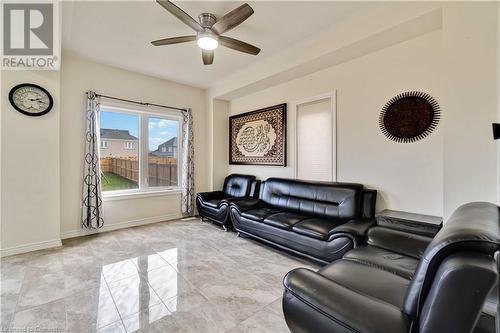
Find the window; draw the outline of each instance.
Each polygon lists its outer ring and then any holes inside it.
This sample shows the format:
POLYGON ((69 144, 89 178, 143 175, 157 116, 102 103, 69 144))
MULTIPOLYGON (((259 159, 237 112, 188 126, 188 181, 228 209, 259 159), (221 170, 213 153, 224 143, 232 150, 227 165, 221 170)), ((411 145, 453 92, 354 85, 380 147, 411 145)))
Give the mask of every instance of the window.
POLYGON ((180 127, 178 120, 150 117, 148 125, 149 131, 149 149, 150 153, 148 159, 148 183, 150 187, 165 186, 170 186, 177 187, 179 183, 178 162, 178 156, 166 152, 166 147, 168 147, 168 151, 171 152, 172 145, 176 145, 180 127))
POLYGON ((173 147, 168 147, 168 151, 171 152, 173 151, 173 147))
POLYGON ((334 101, 333 96, 321 96, 297 103, 295 109, 295 119, 296 123, 295 130, 295 174, 298 179, 302 179, 318 181, 334 181, 336 177, 335 166, 335 134, 334 101))
POLYGON ((134 142, 125 142, 124 145, 124 149, 135 149, 135 145, 134 142))
POLYGON ((169 190, 178 188, 180 182, 178 168, 179 154, 167 153, 163 143, 177 145, 182 116, 177 114, 161 115, 154 113, 147 113, 140 109, 125 109, 112 106, 102 105, 100 115, 101 148, 107 148, 105 153, 101 152, 100 161, 102 174, 101 181, 101 186, 105 196, 109 194, 118 194, 147 193, 148 191, 169 190))

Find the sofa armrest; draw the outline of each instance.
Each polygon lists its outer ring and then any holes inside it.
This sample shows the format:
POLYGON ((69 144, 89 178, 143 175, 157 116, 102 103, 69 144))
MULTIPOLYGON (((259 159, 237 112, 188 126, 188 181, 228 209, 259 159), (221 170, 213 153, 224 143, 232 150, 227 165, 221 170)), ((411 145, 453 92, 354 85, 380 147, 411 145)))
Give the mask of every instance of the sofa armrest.
POLYGON ((232 200, 231 203, 231 207, 237 209, 240 213, 249 210, 263 207, 267 206, 264 202, 259 199, 255 199, 250 197, 245 197, 247 198, 240 198, 243 200, 232 200))
POLYGON ((210 192, 203 192, 197 193, 197 197, 201 199, 203 201, 207 201, 217 199, 222 199, 228 197, 228 195, 222 191, 214 191, 210 192))
POLYGON ((354 219, 331 230, 330 232, 330 236, 334 234, 341 233, 347 233, 359 237, 365 237, 369 229, 376 224, 376 220, 372 219, 358 218, 359 219, 354 219))
POLYGON ((307 269, 300 268, 291 271, 285 276, 284 281, 285 292, 283 302, 283 307, 286 321, 292 331, 321 331, 320 326, 327 320, 330 327, 339 327, 342 331, 353 332, 392 333, 409 332, 409 319, 401 310, 392 305, 349 289, 317 273, 307 269), (313 313, 314 317, 309 316, 313 313))

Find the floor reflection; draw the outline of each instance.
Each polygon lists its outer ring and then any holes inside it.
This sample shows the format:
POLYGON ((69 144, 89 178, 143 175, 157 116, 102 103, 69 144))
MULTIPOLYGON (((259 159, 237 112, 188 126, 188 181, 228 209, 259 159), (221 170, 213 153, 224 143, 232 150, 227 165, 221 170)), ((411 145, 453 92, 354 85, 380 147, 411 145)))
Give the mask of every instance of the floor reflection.
POLYGON ((289 270, 309 265, 255 242, 235 237, 234 233, 226 233, 208 224, 195 221, 173 221, 66 240, 60 248, 1 258, 0 262, 1 284, 1 321, 3 327, 14 328, 39 327, 43 330, 52 331, 56 328, 65 328, 69 332, 178 332, 188 333, 209 332, 234 332, 257 331, 261 333, 288 333, 281 311, 282 278, 289 270), (241 267, 253 267, 248 270, 241 267))
POLYGON ((133 332, 150 325, 176 311, 176 302, 171 301, 178 296, 178 278, 176 269, 178 252, 177 248, 172 248, 155 254, 139 256, 131 259, 127 259, 103 266, 102 270, 101 291, 99 300, 98 313, 101 318, 100 325, 111 324, 107 318, 113 318, 112 313, 116 308, 124 323, 128 332, 133 332))

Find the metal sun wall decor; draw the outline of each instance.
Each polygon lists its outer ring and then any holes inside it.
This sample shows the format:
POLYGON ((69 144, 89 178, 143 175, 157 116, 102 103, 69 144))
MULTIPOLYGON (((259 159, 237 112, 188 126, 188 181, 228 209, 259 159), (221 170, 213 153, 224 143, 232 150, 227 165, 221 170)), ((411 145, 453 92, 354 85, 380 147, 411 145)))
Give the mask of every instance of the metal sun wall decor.
POLYGON ((286 166, 286 104, 282 104, 230 117, 229 144, 229 164, 235 164, 264 165, 286 166))
POLYGON ((382 132, 385 136, 394 141, 401 143, 408 143, 417 141, 422 139, 429 135, 438 125, 440 118, 440 108, 438 103, 427 93, 415 91, 410 91, 399 94, 388 101, 383 108, 379 118, 379 125, 382 132))

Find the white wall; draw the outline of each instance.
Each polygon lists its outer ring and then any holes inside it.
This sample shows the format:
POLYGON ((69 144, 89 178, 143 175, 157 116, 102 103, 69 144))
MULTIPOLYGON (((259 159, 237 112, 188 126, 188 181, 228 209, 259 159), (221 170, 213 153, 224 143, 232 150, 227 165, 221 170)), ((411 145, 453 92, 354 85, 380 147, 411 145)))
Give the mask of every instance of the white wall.
POLYGON ((330 27, 325 27, 308 38, 286 48, 280 52, 266 57, 229 75, 215 82, 209 90, 209 94, 215 98, 232 100, 308 74, 323 69, 337 65, 415 37, 437 30, 441 28, 441 6, 440 2, 408 1, 395 1, 374 4, 364 4, 356 11, 344 19, 333 23, 330 27))
MULTIPOLYGON (((430 33, 417 37, 405 33, 406 41, 343 62, 290 81, 277 82, 259 90, 254 89, 259 85, 247 82, 250 77, 263 77, 267 73, 256 69, 230 82, 244 82, 241 87, 225 85, 210 90, 213 95, 220 98, 218 91, 224 96, 238 96, 231 100, 231 114, 236 114, 279 103, 288 102, 328 92, 337 88, 338 138, 338 180, 361 182, 380 191, 377 209, 388 208, 443 216, 445 221, 456 207, 468 201, 481 201, 498 202, 500 198, 500 147, 491 138, 491 123, 500 118, 500 99, 498 92, 500 79, 499 4, 494 2, 436 3, 441 8, 425 7, 423 12, 415 13, 411 10, 414 2, 399 8, 403 16, 411 13, 424 19, 405 17, 416 24, 412 29, 426 22, 439 22, 428 26, 430 33), (388 99, 398 93, 406 90, 422 90, 434 96, 441 105, 443 117, 437 130, 424 140, 411 144, 396 144, 384 138, 378 129, 377 120, 381 108, 388 99)), ((273 176, 293 177, 293 168, 229 166, 229 172, 253 173, 263 179, 273 176)), ((403 23, 384 30, 394 32, 411 30, 403 23)), ((288 145, 289 160, 293 162, 292 147, 288 145)), ((332 32, 330 45, 338 45, 332 32)), ((384 26, 384 20, 378 20, 380 27, 384 26)), ((292 132, 288 127, 288 139, 292 132)), ((288 61, 285 55, 281 61, 288 61)), ((376 25, 371 28, 377 32, 376 25)))
MULTIPOLYGON (((398 93, 410 90, 424 90, 441 102, 442 94, 439 78, 441 39, 441 32, 437 31, 319 72, 231 101, 231 115, 249 111, 267 106, 301 99, 330 92, 337 89, 337 181, 360 182, 379 191, 378 209, 389 208, 438 215, 442 215, 443 200, 442 193, 442 143, 443 123, 427 139, 411 144, 399 144, 391 141, 383 136, 378 126, 378 116, 385 102, 398 93)), ((229 165, 229 173, 236 172, 254 174, 262 179, 275 176, 290 178, 294 177, 292 165, 286 167, 250 166, 229 165)), ((288 147, 289 161, 293 161, 293 149, 289 143, 288 147)), ((292 128, 288 126, 288 138, 292 137, 292 128)), ((288 125, 292 122, 290 118, 294 113, 289 111, 288 125)))
POLYGON ((444 60, 441 72, 445 95, 444 106, 447 111, 444 144, 444 216, 448 217, 457 206, 470 201, 482 201, 497 202, 497 189, 496 182, 498 170, 496 142, 492 140, 491 125, 497 118, 497 99, 498 91, 496 71, 497 41, 497 2, 469 3, 445 3, 443 10, 443 36, 444 60))
POLYGON ((31 250, 59 245, 60 213, 59 205, 60 193, 60 180, 59 159, 60 71, 1 71, 1 154, 1 177, 2 181, 1 192, 2 209, 1 214, 1 242, 2 256, 22 251, 26 245, 31 250), (54 100, 54 106, 49 113, 41 117, 29 117, 18 112, 9 104, 8 95, 11 88, 20 83, 35 83, 47 89, 51 94, 54 100))
MULTIPOLYGON (((63 52, 61 72, 37 71, 1 72, 0 136, 1 154, 1 227, 0 246, 2 255, 60 244, 60 233, 65 237, 80 235, 80 212, 84 118, 84 92, 88 90, 135 99, 193 108, 195 137, 196 192, 219 187, 228 172, 252 173, 263 179, 273 176, 294 177, 291 167, 228 166, 228 116, 283 102, 288 102, 337 90, 338 138, 338 180, 361 182, 380 191, 377 209, 390 208, 446 216, 460 203, 471 200, 499 201, 500 196, 499 157, 500 143, 491 141, 491 122, 500 120, 500 98, 498 93, 500 78, 500 7, 496 2, 484 3, 446 3, 441 10, 438 3, 418 4, 416 11, 408 10, 403 3, 395 5, 400 16, 389 11, 377 19, 354 21, 340 29, 325 31, 317 48, 309 48, 304 61, 312 60, 315 54, 323 54, 321 64, 338 62, 333 66, 308 75, 282 76, 297 79, 287 82, 271 80, 274 84, 228 102, 216 99, 219 95, 212 93, 206 96, 203 90, 94 63, 63 52), (426 91, 435 97, 443 108, 443 119, 437 130, 424 140, 413 144, 396 144, 383 137, 378 128, 378 115, 385 102, 397 93, 412 89, 426 91), (43 118, 30 118, 15 112, 9 104, 7 96, 11 87, 22 82, 33 82, 46 87, 54 96, 54 109, 43 118), (410 40, 382 49, 383 43, 365 50, 366 32, 394 31, 393 42, 412 35, 410 40), (339 55, 330 48, 356 45, 365 51, 363 56, 350 61, 345 54, 341 61, 325 59, 339 55), (413 31, 413 25, 427 20, 427 28, 413 31), (400 23, 405 27, 400 35, 392 27, 400 23)), ((138 199, 107 201, 104 206, 107 227, 120 227, 180 216, 180 194, 138 199)), ((271 67, 286 70, 277 56, 259 71, 252 67, 247 74, 237 75, 214 90, 224 93, 240 89, 237 83, 253 86, 251 80, 268 76, 271 67)), ((287 51, 286 59, 305 71, 298 62, 304 53, 287 51)), ((288 146, 289 162, 294 159, 288 146)))
POLYGON ((229 104, 227 101, 211 98, 209 94, 206 94, 206 123, 207 135, 206 139, 207 149, 207 165, 205 175, 208 187, 208 189, 220 189, 227 174, 228 153, 221 147, 227 147, 228 143, 228 122, 227 118, 229 114, 229 104))
MULTIPOLYGON (((206 165, 205 116, 205 94, 204 90, 95 63, 78 57, 63 50, 61 77, 61 154, 60 158, 61 168, 61 233, 63 238, 70 237, 81 234, 80 221, 81 187, 84 145, 83 141, 85 125, 85 91, 90 90, 107 95, 180 107, 190 107, 193 111, 195 142, 195 191, 204 191, 207 187, 205 172, 206 165)), ((146 198, 104 201, 105 228, 116 228, 139 223, 145 223, 175 218, 181 215, 180 193, 172 195, 165 195, 146 198)))
MULTIPOLYGON (((195 191, 207 190, 206 163, 206 146, 205 91, 180 84, 94 63, 63 52, 61 71, 1 71, 1 205, 1 256, 61 245, 60 239, 85 234, 80 227, 81 188, 84 144, 83 137, 85 126, 85 91, 92 90, 104 94, 157 103, 192 108, 194 117, 195 147, 195 191), (39 118, 25 116, 15 111, 9 104, 8 93, 12 87, 23 82, 31 82, 45 87, 54 97, 54 106, 51 112, 39 118)), ((104 201, 105 230, 120 228, 138 224, 155 222, 181 216, 180 192, 142 198, 104 201)))
MULTIPOLYGON (((497 86, 496 84, 497 90, 497 113, 496 122, 500 122, 500 93, 498 93, 498 90, 500 90, 500 5, 497 4, 497 50, 496 67, 497 65, 497 86)), ((500 204, 500 170, 497 173, 497 204, 500 204)), ((497 167, 500 168, 500 140, 496 140, 497 150, 497 167)))
POLYGON ((228 152, 219 147, 228 147, 229 129, 229 124, 228 120, 229 110, 229 103, 226 101, 215 99, 213 101, 213 122, 212 127, 215 134, 215 139, 212 146, 214 159, 213 176, 212 174, 213 180, 214 188, 222 188, 224 180, 228 173, 228 152))

